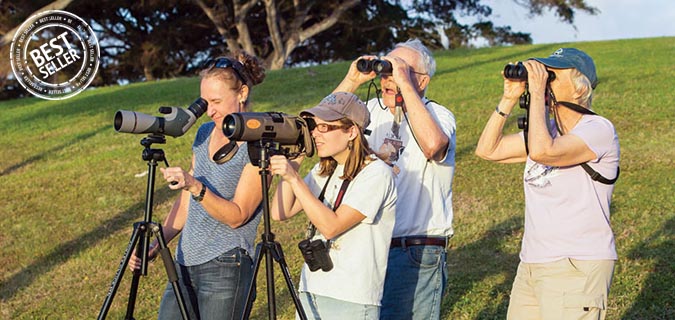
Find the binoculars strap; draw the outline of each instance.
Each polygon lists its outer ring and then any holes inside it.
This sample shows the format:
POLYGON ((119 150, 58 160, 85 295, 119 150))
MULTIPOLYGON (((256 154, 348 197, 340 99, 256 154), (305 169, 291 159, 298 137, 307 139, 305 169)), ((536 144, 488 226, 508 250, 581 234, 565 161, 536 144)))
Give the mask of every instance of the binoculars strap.
MULTIPOLYGON (((334 212, 338 208, 341 203, 342 199, 351 180, 343 180, 335 202, 333 208, 334 212)), ((311 240, 311 238, 316 234, 316 228, 311 221, 309 221, 307 231, 307 239, 311 240)), ((324 197, 327 186, 333 174, 332 172, 326 181, 326 182, 318 198, 322 203, 324 198, 324 197)))
MULTIPOLYGON (((618 179, 620 172, 620 167, 617 168, 617 173, 614 179, 608 179, 603 176, 598 172, 590 167, 587 163, 581 163, 580 166, 588 173, 592 180, 608 185, 614 184, 618 179)), ((558 101, 558 103, 570 109, 582 114, 591 115, 597 115, 596 113, 588 109, 576 104, 570 102, 562 101, 558 101)), ((558 132, 562 135, 563 134, 559 127, 557 127, 558 132)))

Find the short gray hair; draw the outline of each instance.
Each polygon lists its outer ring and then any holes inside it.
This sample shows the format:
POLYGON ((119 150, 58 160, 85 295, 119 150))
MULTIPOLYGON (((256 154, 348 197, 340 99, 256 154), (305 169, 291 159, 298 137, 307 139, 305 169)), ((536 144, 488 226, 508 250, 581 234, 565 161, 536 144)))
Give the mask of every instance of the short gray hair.
POLYGON ((570 76, 572 81, 574 85, 575 93, 578 97, 580 104, 588 109, 592 109, 592 104, 593 92, 591 80, 590 80, 582 73, 576 69, 572 69, 570 76))
POLYGON ((436 68, 436 63, 431 52, 419 39, 415 38, 416 39, 410 39, 405 42, 397 43, 394 48, 405 47, 411 49, 419 53, 420 57, 422 58, 422 62, 424 69, 425 73, 427 73, 430 78, 435 74, 436 68))

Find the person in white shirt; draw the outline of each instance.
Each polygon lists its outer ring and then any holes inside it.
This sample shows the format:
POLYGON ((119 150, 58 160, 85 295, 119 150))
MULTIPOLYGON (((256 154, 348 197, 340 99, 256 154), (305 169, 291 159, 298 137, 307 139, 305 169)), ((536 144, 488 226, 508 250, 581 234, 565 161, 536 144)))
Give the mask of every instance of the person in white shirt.
POLYGON ((446 287, 447 277, 446 249, 449 239, 453 234, 452 182, 455 168, 455 117, 447 108, 426 98, 425 93, 435 72, 436 64, 431 52, 417 38, 396 45, 392 51, 380 59, 374 56, 361 56, 352 63, 347 74, 335 91, 355 92, 359 86, 380 76, 382 97, 369 100, 367 105, 371 114, 368 141, 380 158, 389 163, 397 174, 396 183, 398 196, 395 225, 391 245, 380 319, 439 319, 442 299, 446 287), (383 61, 391 66, 391 70, 363 72, 358 67, 364 61, 383 61))
POLYGON ((297 169, 301 160, 288 161, 283 155, 270 157, 270 172, 281 177, 269 210, 274 220, 285 220, 303 210, 317 231, 309 240, 325 250, 314 250, 314 255, 324 254, 303 264, 299 289, 299 296, 308 319, 378 319, 387 264, 387 256, 395 220, 396 193, 392 169, 384 162, 371 154, 364 132, 370 120, 368 111, 362 101, 352 93, 336 92, 326 97, 316 106, 300 113, 307 120, 320 160, 304 179, 299 176, 297 169))

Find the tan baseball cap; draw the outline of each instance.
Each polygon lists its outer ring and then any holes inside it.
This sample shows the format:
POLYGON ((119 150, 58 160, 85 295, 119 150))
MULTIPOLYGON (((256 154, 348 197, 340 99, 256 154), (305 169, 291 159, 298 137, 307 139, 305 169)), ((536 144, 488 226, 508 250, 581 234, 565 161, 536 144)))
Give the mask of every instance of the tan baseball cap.
POLYGON ((351 120, 359 126, 363 130, 370 124, 370 114, 366 107, 365 103, 360 100, 357 95, 347 92, 335 92, 325 97, 319 104, 312 108, 305 110, 300 113, 300 116, 312 116, 317 117, 325 121, 335 121, 343 118, 347 118, 351 120))

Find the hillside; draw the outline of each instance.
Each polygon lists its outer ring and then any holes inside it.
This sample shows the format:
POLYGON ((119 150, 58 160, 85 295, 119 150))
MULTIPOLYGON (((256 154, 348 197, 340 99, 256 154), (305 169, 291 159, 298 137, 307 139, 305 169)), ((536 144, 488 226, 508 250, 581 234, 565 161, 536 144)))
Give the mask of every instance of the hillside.
MULTIPOLYGON (((593 105, 595 111, 613 121, 618 131, 621 147, 621 176, 615 188, 612 206, 612 223, 619 253, 610 299, 608 319, 675 319, 675 115, 675 37, 506 47, 435 52, 438 66, 427 97, 447 106, 457 116, 457 164, 454 185, 455 234, 449 254, 449 283, 442 310, 443 319, 504 319, 510 287, 515 273, 523 228, 522 165, 498 165, 481 160, 472 154, 484 123, 498 102, 502 91, 500 72, 506 63, 533 57, 545 57, 559 47, 577 47, 595 58, 599 79, 593 105)), ((114 132, 112 119, 117 110, 132 110, 159 116, 158 106, 186 106, 198 96, 199 81, 196 77, 91 89, 64 101, 50 101, 31 98, 0 102, 0 144, 4 151, 0 161, 0 248, 0 319, 91 319, 97 316, 128 243, 133 223, 143 219, 147 167, 140 140, 146 136, 114 132)), ((348 61, 324 66, 272 71, 262 85, 254 87, 252 94, 254 111, 281 111, 293 114, 318 102, 337 85, 347 71, 348 61)), ((160 262, 152 263, 148 276, 141 279, 135 315, 137 319, 154 319, 167 278, 160 262)), ((303 238, 306 219, 299 217, 285 223, 272 222, 272 230, 282 244, 296 286, 302 260, 296 244, 303 238)), ((169 165, 188 167, 196 126, 185 135, 152 147, 164 149, 169 165)), ((155 190, 153 220, 161 223, 177 195, 158 180, 155 190)), ((280 270, 275 263, 277 306, 280 319, 293 319, 294 308, 280 270)), ((121 319, 126 311, 130 275, 127 271, 107 318, 121 319)), ((267 319, 264 265, 260 270, 253 319, 267 319)), ((515 116, 508 119, 510 130, 517 131, 515 116)), ((303 165, 303 171, 317 160, 312 158, 303 165)), ((365 101, 367 93, 365 86, 358 93, 365 101)), ((198 123, 209 120, 205 115, 198 123)))

